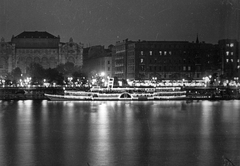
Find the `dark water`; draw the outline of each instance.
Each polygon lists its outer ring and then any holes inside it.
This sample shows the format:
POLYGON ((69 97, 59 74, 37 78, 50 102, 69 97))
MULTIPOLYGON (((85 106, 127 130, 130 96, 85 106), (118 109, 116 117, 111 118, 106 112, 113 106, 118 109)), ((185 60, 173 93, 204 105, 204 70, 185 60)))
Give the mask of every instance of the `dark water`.
POLYGON ((204 101, 189 103, 182 101, 159 101, 137 102, 64 102, 32 101, 0 101, 0 166, 33 166, 37 165, 41 166, 45 165, 50 166, 73 166, 77 165, 90 166, 179 166, 218 166, 223 165, 223 155, 229 158, 236 165, 240 165, 240 101, 220 101, 214 102, 208 101, 204 101))

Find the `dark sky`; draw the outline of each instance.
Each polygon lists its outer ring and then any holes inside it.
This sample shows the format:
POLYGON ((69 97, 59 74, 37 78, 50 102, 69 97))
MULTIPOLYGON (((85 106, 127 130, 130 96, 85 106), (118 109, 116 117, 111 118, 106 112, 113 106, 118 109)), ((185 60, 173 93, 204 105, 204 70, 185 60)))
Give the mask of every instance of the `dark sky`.
POLYGON ((0 37, 4 37, 6 41, 10 41, 12 35, 17 35, 24 31, 46 31, 56 36, 60 34, 61 41, 66 42, 71 36, 75 42, 82 42, 85 46, 98 44, 107 46, 116 42, 127 38, 130 40, 156 40, 160 41, 164 40, 185 41, 195 41, 197 34, 199 35, 199 40, 216 44, 218 40, 224 38, 237 38, 238 34, 237 30, 239 26, 236 20, 240 20, 237 15, 240 9, 237 4, 239 0, 0 0, 0 37))

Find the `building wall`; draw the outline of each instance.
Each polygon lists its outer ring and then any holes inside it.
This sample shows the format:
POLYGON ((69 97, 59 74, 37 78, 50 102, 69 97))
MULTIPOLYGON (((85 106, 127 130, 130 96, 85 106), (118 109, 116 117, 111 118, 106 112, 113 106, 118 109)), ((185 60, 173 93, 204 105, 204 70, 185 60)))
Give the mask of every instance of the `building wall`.
POLYGON ((112 77, 112 52, 110 48, 106 49, 105 50, 104 46, 99 46, 99 45, 97 46, 93 46, 88 48, 84 48, 83 61, 83 70, 87 75, 89 79, 95 76, 96 75, 98 75, 104 71, 106 78, 107 76, 112 77))
POLYGON ((214 60, 219 59, 216 46, 209 44, 201 43, 197 42, 173 41, 126 41, 116 43, 116 52, 115 50, 113 65, 114 63, 114 76, 115 76, 121 79, 128 79, 132 80, 137 79, 137 80, 144 79, 151 79, 156 76, 159 79, 202 79, 203 76, 207 74, 206 71, 213 70, 217 70, 219 65, 215 64, 214 60))
POLYGON ((219 40, 219 46, 220 52, 222 59, 222 75, 223 73, 224 77, 229 78, 236 77, 240 77, 240 66, 239 47, 239 43, 237 40, 229 39, 219 40))
POLYGON ((15 37, 13 36, 10 43, 14 51, 12 52, 10 57, 12 57, 10 61, 8 61, 9 66, 11 64, 12 68, 9 68, 8 72, 11 72, 14 68, 19 67, 24 74, 30 63, 38 63, 43 66, 44 69, 50 68, 54 68, 61 63, 64 64, 67 62, 71 62, 75 65, 81 67, 83 63, 82 57, 83 49, 83 45, 80 43, 78 44, 74 42, 72 38, 70 38, 69 42, 65 43, 60 42, 60 36, 56 37, 46 32, 40 32, 34 31, 36 32, 24 32, 15 37))

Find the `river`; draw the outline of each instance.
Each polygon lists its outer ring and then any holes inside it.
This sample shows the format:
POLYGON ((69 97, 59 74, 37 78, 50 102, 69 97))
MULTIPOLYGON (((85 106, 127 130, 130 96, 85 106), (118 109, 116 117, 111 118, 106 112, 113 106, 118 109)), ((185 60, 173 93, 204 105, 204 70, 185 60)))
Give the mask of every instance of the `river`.
POLYGON ((0 165, 7 166, 82 166, 182 166, 218 166, 223 165, 223 156, 227 157, 236 165, 240 165, 240 100, 218 101, 194 101, 190 103, 182 101, 103 101, 57 102, 43 100, 33 101, 35 100, 0 101, 0 165))

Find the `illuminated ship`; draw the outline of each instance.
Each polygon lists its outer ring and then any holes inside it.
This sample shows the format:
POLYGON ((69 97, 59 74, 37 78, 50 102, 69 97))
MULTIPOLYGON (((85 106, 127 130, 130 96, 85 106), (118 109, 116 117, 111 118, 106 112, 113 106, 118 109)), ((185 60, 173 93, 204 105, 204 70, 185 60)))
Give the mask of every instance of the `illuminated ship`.
POLYGON ((50 100, 95 100, 93 101, 102 100, 138 100, 175 100, 186 99, 186 91, 181 89, 181 87, 147 87, 141 88, 137 87, 119 88, 97 88, 95 87, 88 91, 87 91, 65 90, 63 95, 51 94, 45 94, 46 97, 50 100))

